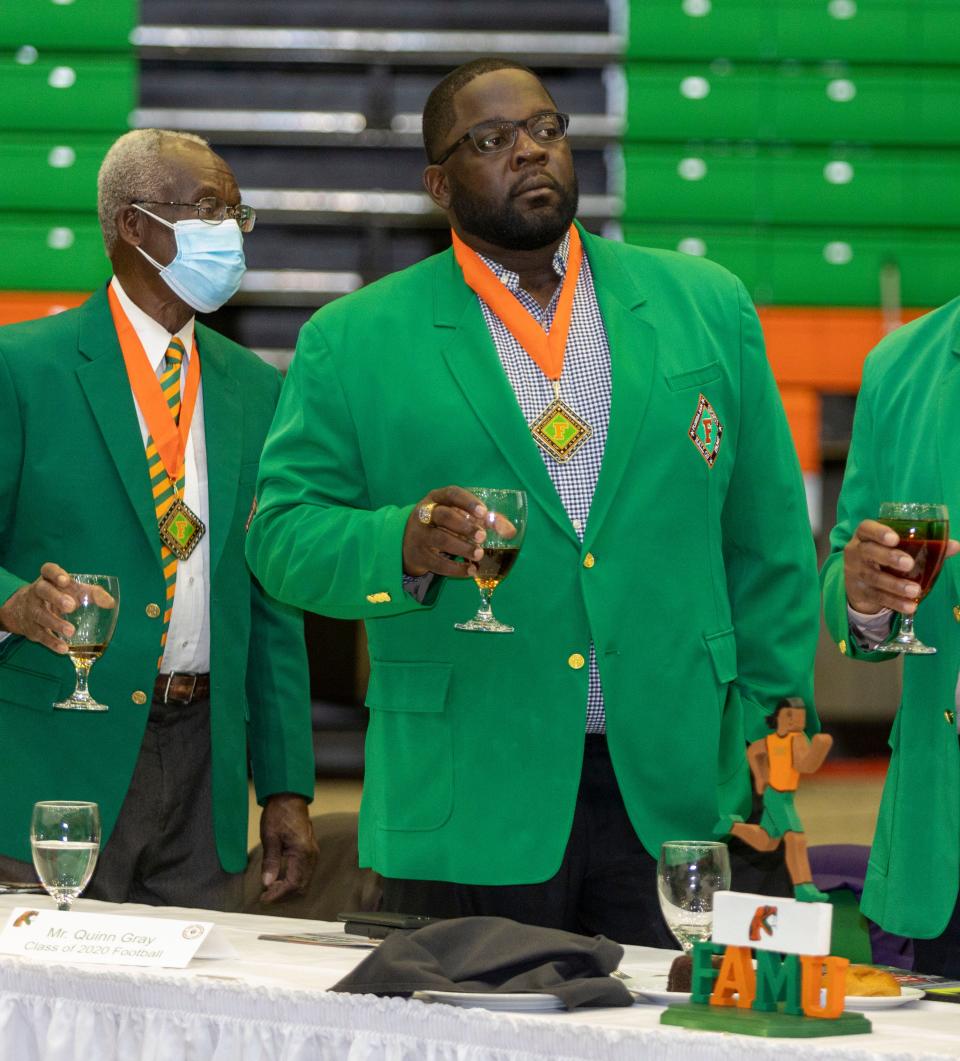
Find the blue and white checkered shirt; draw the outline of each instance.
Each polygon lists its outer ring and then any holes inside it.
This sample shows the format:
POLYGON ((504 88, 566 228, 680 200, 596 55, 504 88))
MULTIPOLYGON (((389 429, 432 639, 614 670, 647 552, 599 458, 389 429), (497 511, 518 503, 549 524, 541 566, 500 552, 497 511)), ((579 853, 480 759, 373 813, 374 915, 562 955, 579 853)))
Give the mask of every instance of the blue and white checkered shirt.
MULTIPOLYGON (((560 398, 593 429, 591 435, 568 461, 561 463, 541 449, 541 456, 576 533, 582 541, 602 461, 610 416, 612 380, 608 341, 596 297, 591 269, 584 253, 575 293, 560 386, 560 398)), ((526 421, 533 424, 554 398, 554 386, 487 304, 480 298, 481 309, 499 357, 526 421)), ((481 255, 483 261, 548 332, 552 325, 567 264, 570 235, 566 236, 555 254, 552 265, 561 282, 545 310, 520 286, 518 274, 481 255)), ((594 646, 591 642, 586 723, 587 733, 605 732, 604 702, 594 646)))

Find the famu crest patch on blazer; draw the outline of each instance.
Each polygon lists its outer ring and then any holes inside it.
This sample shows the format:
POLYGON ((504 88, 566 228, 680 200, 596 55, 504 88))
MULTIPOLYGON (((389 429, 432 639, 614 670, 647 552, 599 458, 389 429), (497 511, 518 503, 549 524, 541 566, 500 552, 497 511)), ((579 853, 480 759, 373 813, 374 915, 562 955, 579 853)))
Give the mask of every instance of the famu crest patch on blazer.
POLYGON ((716 460, 719 451, 723 430, 723 426, 716 412, 705 395, 700 393, 695 414, 687 433, 711 469, 716 460))

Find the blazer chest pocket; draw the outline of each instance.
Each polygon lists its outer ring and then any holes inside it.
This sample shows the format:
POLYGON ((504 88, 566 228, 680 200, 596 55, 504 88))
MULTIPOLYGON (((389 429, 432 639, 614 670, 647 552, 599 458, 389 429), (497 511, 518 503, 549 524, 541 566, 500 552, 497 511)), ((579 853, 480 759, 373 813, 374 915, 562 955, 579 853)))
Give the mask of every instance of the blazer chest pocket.
POLYGON ((445 706, 452 668, 451 663, 372 661, 371 673, 365 702, 370 709, 397 712, 434 713, 442 712, 445 706))
POLYGON ((720 378, 721 374, 720 361, 714 360, 702 366, 679 373, 668 375, 665 378, 668 388, 675 392, 703 386, 720 378))

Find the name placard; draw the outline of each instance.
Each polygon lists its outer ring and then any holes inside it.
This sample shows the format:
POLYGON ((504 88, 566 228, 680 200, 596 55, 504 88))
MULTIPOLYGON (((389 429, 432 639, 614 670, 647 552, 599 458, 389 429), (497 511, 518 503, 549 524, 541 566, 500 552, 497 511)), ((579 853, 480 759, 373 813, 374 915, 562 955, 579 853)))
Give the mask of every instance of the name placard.
POLYGON ((29 907, 18 907, 10 915, 0 935, 0 952, 59 962, 184 968, 194 958, 227 958, 236 956, 236 951, 213 922, 175 920, 163 918, 42 910, 29 907))
POLYGON ((715 943, 790 954, 827 955, 830 951, 832 916, 832 907, 827 903, 807 903, 792 899, 734 892, 716 892, 714 896, 714 915, 712 939, 715 943))

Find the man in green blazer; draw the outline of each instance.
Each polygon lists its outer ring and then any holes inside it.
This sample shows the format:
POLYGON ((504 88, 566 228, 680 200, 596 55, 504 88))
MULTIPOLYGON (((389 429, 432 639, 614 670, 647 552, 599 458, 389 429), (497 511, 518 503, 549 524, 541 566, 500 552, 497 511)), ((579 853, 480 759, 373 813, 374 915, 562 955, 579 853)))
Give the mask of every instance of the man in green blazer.
MULTIPOLYGON (((902 697, 890 737, 891 756, 862 899, 863 913, 888 931, 915 938, 915 969, 960 977, 960 910, 957 905, 960 870, 960 758, 957 731, 958 672, 960 668, 960 576, 956 563, 948 562, 918 610, 919 585, 909 577, 914 564, 891 529, 876 520, 882 501, 943 503, 955 517, 960 511, 960 464, 954 451, 954 407, 960 399, 960 304, 957 300, 891 333, 866 359, 830 555, 821 572, 825 620, 841 651, 851 659, 888 663, 894 656, 870 648, 885 638, 902 615, 916 615, 917 635, 937 650, 936 655, 907 655, 904 660, 902 697)), ((955 555, 960 544, 950 541, 947 555, 955 555)))
POLYGON ((532 71, 503 60, 478 60, 454 71, 435 88, 425 109, 426 187, 450 219, 464 260, 495 277, 512 301, 496 311, 473 291, 453 250, 442 253, 325 307, 304 327, 264 453, 247 556, 268 591, 297 606, 366 622, 371 663, 365 781, 361 811, 361 862, 386 875, 385 907, 434 914, 488 913, 669 946, 655 893, 655 862, 664 839, 710 837, 720 810, 745 814, 751 801, 744 742, 766 733, 764 717, 784 694, 809 696, 817 623, 816 572, 801 477, 750 299, 735 277, 706 261, 616 244, 571 226, 578 199, 564 116, 532 71), (516 632, 496 635, 454 629, 477 609, 476 568, 489 524, 469 486, 523 489, 530 503, 526 537, 515 566, 496 594, 497 615, 516 632), (541 331, 569 328, 560 369, 544 367, 503 322, 518 312, 541 331), (547 409, 555 431, 534 431, 547 409))
POLYGON ((76 310, 0 330, 0 745, 4 755, 0 778, 0 877, 30 878, 30 809, 37 800, 90 800, 100 804, 104 850, 87 895, 117 901, 224 907, 233 902, 247 859, 248 749, 262 811, 265 898, 274 899, 305 886, 316 850, 306 808, 314 789, 308 682, 301 613, 271 599, 251 577, 242 552, 260 452, 280 388, 279 376, 248 351, 193 320, 196 308, 211 309, 235 292, 243 267, 241 227, 248 232, 253 222, 230 169, 199 137, 145 129, 122 137, 106 156, 99 178, 99 214, 115 278, 76 310), (154 369, 178 351, 187 364, 176 367, 188 394, 191 371, 202 373, 177 489, 197 519, 198 547, 174 563, 162 558, 155 484, 169 476, 148 454, 148 437, 160 438, 128 373, 126 354, 141 358, 151 386, 161 393, 154 369), (54 709, 72 691, 76 675, 65 652, 77 590, 67 572, 119 575, 119 614, 115 637, 92 672, 92 692, 106 712, 54 709), (122 322, 130 332, 121 350, 122 322))

